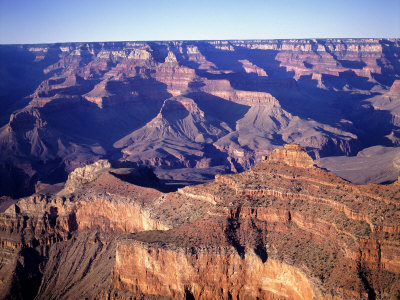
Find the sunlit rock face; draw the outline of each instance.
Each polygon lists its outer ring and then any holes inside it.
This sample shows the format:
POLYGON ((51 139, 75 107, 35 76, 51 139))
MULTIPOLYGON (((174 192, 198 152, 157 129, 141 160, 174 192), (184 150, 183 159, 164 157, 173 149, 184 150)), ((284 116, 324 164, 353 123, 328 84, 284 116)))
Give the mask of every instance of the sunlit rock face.
POLYGON ((72 173, 66 186, 56 194, 38 194, 17 200, 2 198, 0 209, 0 252, 3 260, 0 267, 1 295, 31 298, 112 298, 116 299, 137 298, 146 299, 163 298, 228 299, 233 298, 294 299, 394 299, 399 296, 400 270, 400 206, 400 188, 399 181, 388 185, 355 185, 314 165, 310 156, 296 143, 275 150, 256 166, 242 173, 219 175, 207 184, 183 187, 175 192, 165 193, 151 187, 159 184, 152 173, 133 165, 122 164, 117 166, 107 161, 100 161, 72 173))
MULTIPOLYGON (((0 85, 0 194, 16 197, 32 194, 37 183, 50 184, 65 181, 71 171, 102 158, 132 161, 151 166, 157 167, 164 180, 176 181, 178 172, 166 174, 165 169, 197 168, 205 169, 209 175, 200 177, 201 172, 185 173, 188 182, 205 182, 221 170, 228 172, 242 171, 253 166, 274 149, 287 143, 298 143, 314 158, 341 155, 354 155, 363 149, 375 146, 395 147, 399 145, 399 104, 400 56, 399 39, 311 39, 305 40, 204 41, 82 43, 35 45, 0 46, 3 81, 0 85)), ((370 181, 380 182, 376 175, 371 174, 370 181)), ((393 182, 398 174, 388 175, 393 182)))
POLYGON ((390 298, 398 294, 400 270, 399 225, 399 187, 397 182, 387 186, 371 185, 354 185, 314 166, 312 160, 300 146, 293 144, 276 150, 259 165, 243 173, 234 175, 219 175, 214 182, 200 186, 187 187, 177 192, 180 197, 186 197, 187 201, 202 201, 207 208, 207 213, 192 223, 175 226, 169 231, 144 231, 129 235, 116 247, 116 261, 113 271, 112 283, 115 288, 158 297, 208 299, 212 296, 223 299, 237 298, 290 299, 362 299, 374 296, 378 299, 390 298))
POLYGON ((244 259, 237 254, 220 248, 217 253, 209 253, 205 251, 190 253, 190 251, 176 251, 150 248, 139 243, 127 245, 123 244, 118 247, 114 272, 115 286, 119 289, 126 289, 138 293, 183 299, 190 296, 196 299, 208 299, 212 298, 225 299, 233 298, 240 299, 252 298, 269 299, 283 298, 294 299, 312 299, 315 295, 311 283, 304 273, 289 265, 271 259, 264 263, 253 253, 248 253, 244 259))
POLYGON ((288 144, 283 147, 283 149, 277 149, 272 152, 268 157, 264 157, 264 160, 267 160, 271 162, 281 162, 294 167, 298 167, 309 168, 313 167, 314 163, 311 157, 306 153, 302 149, 300 145, 294 144, 288 144))

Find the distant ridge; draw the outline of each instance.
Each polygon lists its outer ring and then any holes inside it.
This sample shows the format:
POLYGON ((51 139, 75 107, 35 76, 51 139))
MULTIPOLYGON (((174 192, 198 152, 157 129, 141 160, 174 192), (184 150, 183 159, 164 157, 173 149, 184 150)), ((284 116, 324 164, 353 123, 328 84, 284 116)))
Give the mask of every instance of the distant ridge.
MULTIPOLYGON (((48 184, 64 182, 71 171, 100 159, 130 161, 153 167, 167 184, 182 184, 182 173, 189 183, 205 182, 219 172, 240 172, 253 166, 274 149, 287 143, 298 143, 314 158, 337 156, 353 156, 364 149, 375 146, 398 147, 400 140, 397 83, 400 78, 400 39, 294 39, 290 40, 265 40, 130 42, 68 43, 33 45, 0 45, 1 74, 4 79, 0 84, 0 194, 18 197, 33 193, 36 182, 48 184), (185 168, 196 168, 191 176, 185 168)), ((393 182, 399 173, 394 172, 384 178, 393 182)), ((377 177, 371 176, 369 182, 378 182, 377 177)))

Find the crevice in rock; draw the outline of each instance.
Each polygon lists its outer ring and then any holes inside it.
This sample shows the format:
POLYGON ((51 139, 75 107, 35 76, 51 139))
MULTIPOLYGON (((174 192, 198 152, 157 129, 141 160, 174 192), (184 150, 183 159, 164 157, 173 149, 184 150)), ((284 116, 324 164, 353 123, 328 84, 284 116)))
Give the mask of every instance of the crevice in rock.
POLYGON ((185 288, 185 299, 188 300, 194 300, 195 298, 191 291, 187 288, 185 288))
POLYGON ((259 243, 255 248, 254 251, 257 256, 259 256, 263 263, 265 263, 268 259, 268 254, 264 244, 259 243))
POLYGON ((57 218, 58 216, 58 208, 56 207, 51 206, 50 208, 50 212, 48 217, 50 226, 53 228, 55 227, 57 218))
POLYGON ((359 267, 359 269, 358 274, 361 280, 368 295, 368 300, 375 300, 376 298, 376 293, 372 286, 371 285, 368 280, 367 275, 364 270, 359 267))
POLYGON ((10 292, 11 299, 34 299, 39 289, 41 283, 42 277, 42 273, 40 270, 41 265, 44 261, 44 257, 38 253, 39 252, 32 248, 23 248, 20 252, 15 271, 13 275, 12 282, 12 286, 10 292))
POLYGON ((241 245, 240 240, 238 235, 238 231, 240 228, 240 221, 239 223, 237 219, 230 218, 227 220, 228 224, 228 225, 224 232, 227 239, 228 243, 232 245, 238 253, 241 258, 244 259, 245 255, 245 247, 241 245))
POLYGON ((76 231, 78 228, 78 226, 75 212, 71 212, 73 213, 69 214, 68 219, 68 228, 69 232, 76 231))

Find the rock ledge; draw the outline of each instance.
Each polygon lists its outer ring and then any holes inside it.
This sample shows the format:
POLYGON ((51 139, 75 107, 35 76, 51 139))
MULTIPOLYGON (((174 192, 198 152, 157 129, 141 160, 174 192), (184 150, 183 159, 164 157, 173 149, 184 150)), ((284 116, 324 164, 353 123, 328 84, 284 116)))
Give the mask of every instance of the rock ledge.
POLYGON ((314 166, 314 162, 312 158, 304 151, 300 145, 296 144, 287 144, 282 148, 274 150, 269 156, 263 156, 263 161, 275 162, 279 163, 283 163, 290 166, 304 168, 311 168, 314 166))

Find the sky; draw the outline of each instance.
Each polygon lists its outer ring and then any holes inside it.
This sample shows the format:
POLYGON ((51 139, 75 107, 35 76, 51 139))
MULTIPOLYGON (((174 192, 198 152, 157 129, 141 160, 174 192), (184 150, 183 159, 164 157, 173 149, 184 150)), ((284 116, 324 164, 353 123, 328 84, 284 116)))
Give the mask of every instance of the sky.
POLYGON ((400 0, 333 0, 329 1, 305 0, 240 0, 142 0, 138 1, 134 0, 63 0, 0 0, 0 44, 113 41, 188 40, 241 39, 341 38, 400 38, 400 0))

